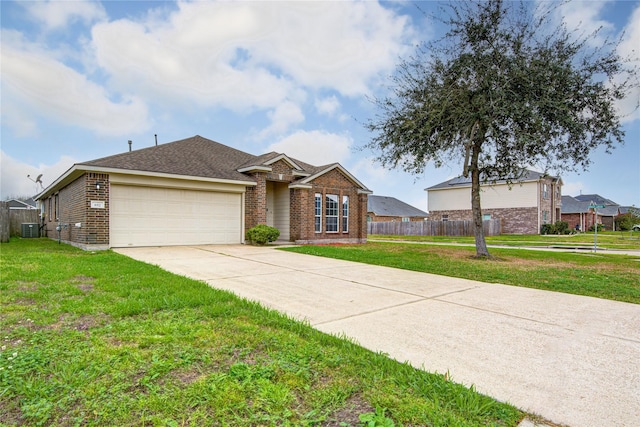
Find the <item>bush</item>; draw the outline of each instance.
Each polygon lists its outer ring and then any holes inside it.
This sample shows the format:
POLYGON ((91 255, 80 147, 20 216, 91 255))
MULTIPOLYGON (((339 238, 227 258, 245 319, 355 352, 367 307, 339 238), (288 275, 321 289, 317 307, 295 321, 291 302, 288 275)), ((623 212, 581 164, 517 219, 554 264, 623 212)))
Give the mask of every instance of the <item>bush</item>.
POLYGON ((543 224, 541 227, 541 234, 545 235, 548 234, 570 234, 571 230, 570 232, 567 221, 558 221, 554 224, 543 224))
MULTIPOLYGON (((597 232, 604 231, 605 228, 603 224, 597 224, 597 232)), ((590 232, 594 232, 595 230, 595 226, 592 225, 589 229, 590 232)))
POLYGON ((268 242, 276 241, 280 234, 280 231, 276 228, 268 226, 263 224, 260 224, 246 231, 246 238, 250 243, 260 245, 264 245, 268 242))

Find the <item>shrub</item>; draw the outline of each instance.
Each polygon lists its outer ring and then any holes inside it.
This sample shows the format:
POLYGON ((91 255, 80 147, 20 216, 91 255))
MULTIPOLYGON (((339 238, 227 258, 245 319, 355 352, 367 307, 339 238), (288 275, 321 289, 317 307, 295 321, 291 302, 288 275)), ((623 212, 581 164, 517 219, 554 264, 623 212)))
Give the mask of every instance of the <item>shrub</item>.
MULTIPOLYGON (((597 224, 597 231, 603 231, 605 228, 603 224, 597 224)), ((591 232, 595 231, 595 226, 591 225, 593 226, 589 227, 589 231, 591 232)))
POLYGON ((260 224, 246 231, 246 238, 250 243, 260 245, 264 245, 268 242, 276 241, 280 234, 280 231, 276 228, 268 226, 263 224, 260 224))
POLYGON ((543 224, 541 227, 541 234, 545 235, 548 234, 570 234, 571 230, 570 232, 567 221, 557 221, 553 224, 543 224))

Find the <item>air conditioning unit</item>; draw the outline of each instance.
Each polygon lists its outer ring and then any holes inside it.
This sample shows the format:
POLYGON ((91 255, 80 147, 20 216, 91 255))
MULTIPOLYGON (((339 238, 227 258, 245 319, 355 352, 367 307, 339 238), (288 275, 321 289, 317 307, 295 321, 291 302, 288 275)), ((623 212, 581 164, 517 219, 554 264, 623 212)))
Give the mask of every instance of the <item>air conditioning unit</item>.
POLYGON ((22 234, 21 234, 23 238, 36 238, 40 237, 40 235, 39 231, 40 231, 38 223, 23 223, 21 224, 22 230, 22 234))

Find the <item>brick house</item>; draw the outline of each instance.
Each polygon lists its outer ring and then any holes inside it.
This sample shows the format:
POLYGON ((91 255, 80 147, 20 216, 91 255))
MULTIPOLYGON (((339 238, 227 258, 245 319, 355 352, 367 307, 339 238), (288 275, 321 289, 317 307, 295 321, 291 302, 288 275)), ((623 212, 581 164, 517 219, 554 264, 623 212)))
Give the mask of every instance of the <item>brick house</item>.
POLYGON ((372 222, 402 222, 423 221, 427 219, 428 213, 425 212, 393 197, 369 195, 368 200, 367 217, 367 221, 372 222))
POLYGON ((114 247, 244 243, 245 230, 259 224, 266 224, 280 229, 280 239, 298 243, 349 242, 366 242, 366 213, 369 190, 338 163, 321 166, 314 166, 275 152, 255 156, 199 136, 186 139, 76 164, 37 196, 43 213, 43 222, 48 236, 84 248, 104 249, 114 247))
MULTIPOLYGON (((554 223, 561 219, 561 194, 562 180, 558 177, 554 177, 535 171, 527 170, 521 178, 509 184, 505 179, 481 184, 481 206, 484 219, 500 219, 502 224, 502 232, 508 234, 540 234, 541 224, 554 223)), ((471 201, 471 178, 457 177, 425 189, 428 193, 428 208, 430 220, 472 220, 471 201)))
POLYGON ((615 218, 622 213, 621 206, 616 203, 597 194, 591 194, 587 195, 579 195, 574 197, 568 196, 562 196, 562 220, 568 223, 570 228, 574 229, 577 225, 581 231, 588 231, 595 223, 603 225, 606 230, 616 231, 615 218), (605 206, 595 209, 591 208, 594 206, 605 206))

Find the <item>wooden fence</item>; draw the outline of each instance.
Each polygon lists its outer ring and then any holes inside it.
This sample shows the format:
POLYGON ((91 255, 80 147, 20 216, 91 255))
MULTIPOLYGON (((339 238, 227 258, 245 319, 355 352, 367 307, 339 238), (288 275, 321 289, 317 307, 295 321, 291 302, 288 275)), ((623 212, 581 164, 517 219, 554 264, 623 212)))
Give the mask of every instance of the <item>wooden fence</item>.
MULTIPOLYGON (((413 222, 368 222, 368 234, 389 235, 432 236, 474 236, 474 228, 473 221, 417 221, 413 222)), ((501 219, 492 219, 483 221, 484 232, 486 236, 501 235, 501 219)))
POLYGON ((8 242, 10 236, 20 236, 22 233, 22 223, 40 223, 39 210, 37 209, 9 209, 9 202, 0 202, 0 242, 8 242))

